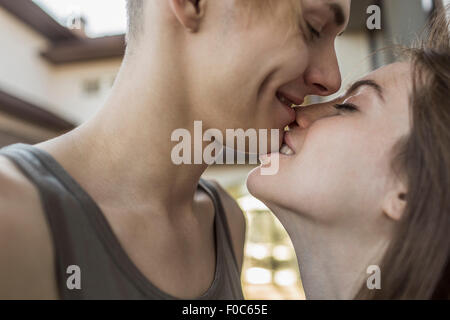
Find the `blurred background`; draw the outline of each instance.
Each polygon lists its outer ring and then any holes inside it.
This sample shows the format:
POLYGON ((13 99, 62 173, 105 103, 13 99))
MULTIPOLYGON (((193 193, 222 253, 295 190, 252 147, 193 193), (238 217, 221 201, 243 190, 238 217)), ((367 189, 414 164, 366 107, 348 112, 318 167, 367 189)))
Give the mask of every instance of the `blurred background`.
MULTIPOLYGON (((0 0, 0 83, 0 147, 19 142, 34 144, 62 134, 76 127, 92 115, 102 106, 113 84, 121 63, 125 47, 124 35, 126 28, 125 0, 0 0)), ((205 178, 217 180, 233 195, 245 213, 248 224, 244 266, 242 280, 246 299, 304 299, 296 257, 289 238, 281 224, 262 203, 250 196, 245 186, 245 178, 253 166, 211 166, 205 174, 205 178)), ((394 59, 390 52, 378 50, 397 43, 408 45, 425 26, 433 10, 450 2, 445 0, 354 0, 352 4, 351 20, 348 29, 337 41, 336 46, 345 88, 352 81, 394 59), (368 5, 377 4, 381 9, 381 30, 368 30, 366 23, 368 5)), ((319 102, 319 98, 311 97, 309 102, 319 102)))

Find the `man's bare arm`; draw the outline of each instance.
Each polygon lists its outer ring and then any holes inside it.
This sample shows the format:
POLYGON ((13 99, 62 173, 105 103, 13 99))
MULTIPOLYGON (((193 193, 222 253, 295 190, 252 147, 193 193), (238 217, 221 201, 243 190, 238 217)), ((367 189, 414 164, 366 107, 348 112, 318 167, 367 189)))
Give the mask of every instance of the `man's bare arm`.
POLYGON ((56 284, 54 278, 53 248, 52 248, 49 230, 41 207, 37 191, 10 161, 0 157, 0 281, 0 299, 57 299, 56 284))

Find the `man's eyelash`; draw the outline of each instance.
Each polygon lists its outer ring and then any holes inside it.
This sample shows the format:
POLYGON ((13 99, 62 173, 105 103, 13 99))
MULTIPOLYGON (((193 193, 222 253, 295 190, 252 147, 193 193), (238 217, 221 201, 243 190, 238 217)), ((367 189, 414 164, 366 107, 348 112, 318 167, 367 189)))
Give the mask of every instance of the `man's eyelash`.
POLYGON ((338 110, 353 112, 358 111, 358 107, 356 105, 349 103, 345 103, 343 104, 336 104, 334 107, 338 110))
POLYGON ((319 38, 321 37, 321 33, 315 29, 308 23, 307 24, 307 25, 310 31, 313 36, 319 38))

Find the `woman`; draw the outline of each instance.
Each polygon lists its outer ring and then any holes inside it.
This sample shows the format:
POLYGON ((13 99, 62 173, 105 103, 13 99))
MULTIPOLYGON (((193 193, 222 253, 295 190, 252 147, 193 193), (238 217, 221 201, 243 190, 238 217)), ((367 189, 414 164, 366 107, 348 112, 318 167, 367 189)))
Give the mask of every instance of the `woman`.
POLYGON ((262 176, 259 167, 249 175, 247 184, 251 193, 265 202, 285 226, 292 239, 297 255, 306 297, 313 299, 422 299, 449 298, 450 201, 450 103, 448 94, 450 83, 450 56, 448 26, 444 16, 435 22, 427 37, 428 41, 416 49, 410 49, 407 61, 390 65, 376 71, 354 84, 344 96, 330 103, 306 108, 297 112, 297 124, 285 135, 285 143, 279 154, 267 155, 262 161, 264 167, 275 156, 279 156, 279 173, 273 176, 262 176))

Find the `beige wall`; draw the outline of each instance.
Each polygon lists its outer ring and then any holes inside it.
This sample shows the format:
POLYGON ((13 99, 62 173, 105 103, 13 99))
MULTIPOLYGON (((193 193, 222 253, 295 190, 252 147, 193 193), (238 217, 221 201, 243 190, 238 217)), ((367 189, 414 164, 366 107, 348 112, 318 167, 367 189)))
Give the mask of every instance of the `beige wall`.
POLYGON ((0 50, 0 88, 12 94, 26 99, 44 103, 48 101, 48 86, 51 70, 42 60, 38 54, 47 44, 46 40, 6 11, 0 7, 0 42, 2 45, 2 50, 0 50))
POLYGON ((96 61, 85 63, 74 63, 54 68, 50 84, 51 89, 50 100, 63 108, 65 115, 77 123, 81 123, 96 112, 102 106, 110 91, 113 82, 120 68, 121 59, 110 59, 106 60, 96 61), (85 81, 98 81, 99 85, 99 90, 90 94, 84 90, 85 81))

